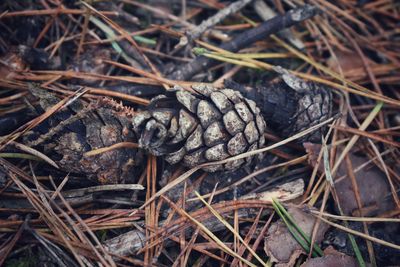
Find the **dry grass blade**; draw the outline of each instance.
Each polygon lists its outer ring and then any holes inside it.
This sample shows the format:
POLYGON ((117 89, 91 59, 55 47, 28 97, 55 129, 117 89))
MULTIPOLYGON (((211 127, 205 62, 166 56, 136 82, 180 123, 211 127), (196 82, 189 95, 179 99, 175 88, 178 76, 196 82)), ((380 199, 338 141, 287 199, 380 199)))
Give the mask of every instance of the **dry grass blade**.
MULTIPOLYGON (((3 13, 1 17, 2 18, 15 17, 26 16, 37 16, 48 15, 67 14, 76 15, 85 14, 86 12, 85 10, 77 9, 58 8, 56 9, 35 10, 32 10, 18 11, 3 13)), ((116 12, 104 11, 100 11, 101 14, 108 15, 113 15, 117 16, 119 14, 116 12)))
MULTIPOLYGON (((111 256, 107 253, 104 247, 99 241, 95 234, 92 231, 80 217, 71 207, 68 203, 60 193, 58 193, 59 198, 61 199, 63 203, 67 208, 68 210, 79 223, 80 228, 81 227, 87 232, 94 242, 92 243, 82 232, 80 235, 83 239, 84 243, 88 244, 100 261, 100 262, 106 266, 110 266, 115 267, 116 265, 114 261, 111 256), (94 243, 96 244, 96 248, 93 244, 94 243)), ((76 227, 72 220, 65 212, 60 209, 60 210, 63 215, 70 223, 78 234, 79 235, 79 228, 76 227)))
MULTIPOLYGON (((265 172, 273 170, 277 168, 286 167, 298 164, 305 161, 307 159, 307 155, 285 162, 266 167, 253 172, 232 184, 224 188, 218 190, 213 194, 217 195, 221 194, 230 190, 232 190, 236 187, 240 187, 239 186, 252 178, 265 172)), ((204 198, 207 198, 211 196, 211 193, 207 194, 201 196, 204 198)), ((193 199, 189 199, 188 202, 196 200, 194 198, 193 199)))
POLYGON ((92 11, 97 14, 108 23, 117 31, 127 39, 133 46, 138 52, 139 50, 139 54, 147 65, 148 65, 155 74, 156 76, 161 77, 161 75, 154 65, 151 62, 147 57, 147 56, 140 52, 139 46, 137 44, 131 36, 122 28, 113 21, 102 14, 94 8, 87 3, 81 1, 82 4, 92 11))
MULTIPOLYGON (((48 206, 46 207, 34 193, 25 185, 11 172, 9 175, 16 185, 20 188, 27 198, 39 213, 45 218, 47 223, 49 227, 66 246, 74 256, 77 261, 81 266, 85 266, 82 260, 77 251, 68 239, 70 239, 66 236, 73 237, 72 233, 69 229, 58 217, 52 210, 47 210, 48 206)), ((76 241, 76 237, 71 239, 76 241)))
MULTIPOLYGON (((168 2, 159 0, 145 1, 28 0, 22 1, 0 0, 0 140, 0 266, 51 264, 61 266, 204 266, 208 265, 245 266, 287 264, 270 253, 267 243, 276 225, 269 225, 278 213, 297 232, 286 212, 273 198, 283 201, 302 201, 312 207, 303 211, 314 224, 306 230, 311 239, 297 235, 310 257, 323 254, 313 243, 335 244, 349 233, 350 242, 336 250, 358 258, 358 265, 395 266, 398 260, 399 200, 400 94, 397 88, 400 81, 399 5, 389 0, 368 1, 286 0, 263 1, 237 0, 231 2, 210 0, 168 2), (251 101, 243 103, 259 121, 255 121, 259 142, 250 142, 248 128, 253 128, 237 109, 237 101, 226 95, 234 113, 243 120, 246 149, 234 152, 222 141, 226 153, 213 162, 208 155, 216 145, 207 144, 209 126, 200 121, 199 103, 204 100, 220 111, 218 121, 229 138, 238 136, 227 125, 228 117, 206 89, 210 86, 217 89, 234 89, 255 102, 266 122, 266 133, 251 101), (296 124, 298 118, 313 117, 314 99, 318 108, 337 115, 312 127, 296 124), (196 137, 191 129, 187 129, 183 112, 187 110, 201 128, 195 130, 204 145, 193 148, 182 136, 196 137), (238 164, 249 164, 230 173, 211 173, 207 171, 238 164), (180 100, 175 85, 195 95, 196 100, 180 100), (164 125, 168 136, 165 148, 150 144, 164 134, 164 125), (306 100, 306 111, 291 99, 291 93, 306 100), (172 153, 178 153, 183 166, 169 164, 172 153), (142 132, 153 118, 161 128, 142 132), (289 84, 288 74, 298 77, 306 83, 289 84), (298 85, 310 85, 307 91, 289 92, 298 85), (329 224, 339 229, 330 228, 323 238, 318 233, 329 224), (323 104, 312 93, 322 88, 323 104), (191 170, 184 167, 189 157, 194 158, 191 170), (249 160, 262 157, 254 169, 249 160), (146 124, 136 127, 142 115, 146 124), (173 117, 169 123, 163 117, 173 117), (279 118, 291 113, 288 119, 279 118)), ((289 250, 289 264, 302 265, 321 258, 307 259, 289 250)), ((290 247, 292 241, 273 242, 279 253, 290 247)), ((221 90, 217 94, 231 94, 231 90, 221 90)), ((288 212, 303 229, 294 213, 288 212)), ((287 235, 278 232, 277 240, 287 235)))
POLYGON ((268 266, 267 263, 262 260, 252 249, 235 230, 216 210, 212 208, 209 203, 207 203, 201 195, 196 191, 195 192, 195 193, 198 199, 200 199, 203 203, 221 223, 223 223, 227 229, 229 229, 235 237, 239 239, 240 241, 259 262, 260 263, 264 266, 268 266))
POLYGON ((127 142, 122 142, 109 146, 110 147, 99 148, 85 153, 84 156, 93 156, 110 151, 116 149, 123 148, 127 148, 134 149, 138 148, 138 144, 137 143, 127 142))
POLYGON ((379 135, 364 131, 364 130, 355 129, 350 127, 345 127, 337 125, 338 126, 331 126, 334 128, 343 131, 355 134, 356 135, 366 137, 380 142, 385 143, 392 146, 400 148, 400 143, 395 141, 389 140, 380 136, 379 135))
POLYGON ((17 148, 21 150, 31 154, 46 162, 52 166, 58 169, 59 168, 57 164, 52 160, 48 157, 42 153, 32 148, 22 144, 12 141, 11 144, 15 146, 17 148))
POLYGON ((139 184, 117 184, 113 185, 102 185, 89 187, 85 188, 75 189, 70 191, 66 191, 62 192, 62 195, 66 197, 73 197, 82 196, 86 194, 95 192, 104 191, 110 191, 131 190, 144 190, 144 186, 139 184))
MULTIPOLYGON (((189 259, 189 256, 191 252, 192 251, 197 238, 200 231, 200 228, 198 227, 197 226, 190 240, 186 245, 181 251, 174 263, 173 267, 175 267, 179 265, 180 264, 184 266, 186 266, 189 259)), ((216 184, 210 197, 208 201, 208 203, 212 203, 213 198, 215 194, 216 189, 218 184, 216 184)), ((221 257, 220 261, 223 260, 221 257)))
POLYGON ((230 255, 239 259, 244 263, 248 265, 253 267, 257 266, 253 264, 240 256, 231 249, 208 229, 200 222, 191 216, 186 212, 178 207, 172 202, 168 199, 164 197, 162 198, 165 200, 176 210, 191 221, 198 227, 208 236, 215 242, 216 242, 221 249, 222 250, 230 255))
MULTIPOLYGON (((358 89, 351 88, 339 84, 316 76, 301 72, 295 71, 288 71, 291 73, 301 78, 330 86, 330 87, 339 89, 355 94, 376 100, 386 103, 398 106, 400 105, 400 101, 393 99, 369 90, 356 84, 349 81, 345 81, 345 83, 349 82, 358 89)), ((201 45, 209 49, 219 52, 214 54, 205 52, 201 50, 195 50, 201 52, 201 55, 209 57, 218 60, 242 66, 253 68, 259 68, 267 70, 273 70, 274 66, 273 65, 250 58, 242 58, 242 60, 235 59, 234 53, 230 53, 227 51, 202 42, 201 45), (232 54, 232 58, 224 56, 224 55, 232 54)), ((306 57, 302 55, 302 58, 306 58, 308 62, 310 60, 306 57)), ((343 78, 339 77, 342 82, 343 78)), ((329 70, 330 74, 333 72, 329 70)), ((338 77, 336 74, 335 77, 338 77)), ((327 70, 329 69, 323 68, 327 70)))
POLYGON ((22 224, 11 240, 6 240, 10 242, 8 242, 1 246, 0 249, 0 266, 3 266, 3 264, 11 251, 17 242, 20 238, 22 234, 25 229, 25 224, 26 223, 22 224))
POLYGON ((336 215, 324 212, 317 211, 313 210, 309 210, 312 214, 324 217, 324 216, 330 218, 337 220, 355 221, 370 222, 400 222, 400 219, 394 218, 387 218, 367 217, 360 217, 342 216, 336 215))
POLYGON ((400 250, 400 246, 383 240, 376 238, 372 236, 367 235, 361 232, 356 231, 343 226, 342 225, 331 222, 328 220, 320 216, 317 217, 319 218, 326 223, 331 225, 350 234, 358 236, 373 242, 389 247, 399 250, 400 250))

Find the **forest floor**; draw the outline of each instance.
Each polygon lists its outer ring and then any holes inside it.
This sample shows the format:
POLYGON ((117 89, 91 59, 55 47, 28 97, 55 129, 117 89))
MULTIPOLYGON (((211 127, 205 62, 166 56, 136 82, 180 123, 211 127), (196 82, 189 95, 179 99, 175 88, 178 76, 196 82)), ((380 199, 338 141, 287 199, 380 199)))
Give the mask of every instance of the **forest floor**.
MULTIPOLYGON (((2 0, 0 8, 0 266, 394 266, 400 264, 400 90, 400 2, 392 0, 311 0, 244 0, 230 1, 208 0, 115 0, 111 1, 67 0, 2 0), (241 129, 248 139, 234 147, 240 152, 232 154, 227 140, 220 141, 224 150, 212 160, 184 152, 181 163, 171 165, 171 153, 185 140, 185 114, 191 114, 200 132, 199 142, 211 143, 215 135, 206 130, 201 115, 197 110, 201 102, 209 104, 208 112, 228 114, 225 108, 237 115, 239 104, 249 108, 253 130, 241 129), (168 116, 168 137, 182 140, 173 145, 159 145, 164 139, 162 122, 168 116), (223 88, 235 89, 240 99, 225 97, 230 91, 223 88), (262 115, 266 123, 265 131, 260 120, 262 115), (257 141, 250 142, 248 136, 256 136, 257 141)), ((224 123, 224 129, 214 134, 223 136, 232 127, 224 123)), ((220 126, 225 122, 219 115, 215 118, 220 126)))

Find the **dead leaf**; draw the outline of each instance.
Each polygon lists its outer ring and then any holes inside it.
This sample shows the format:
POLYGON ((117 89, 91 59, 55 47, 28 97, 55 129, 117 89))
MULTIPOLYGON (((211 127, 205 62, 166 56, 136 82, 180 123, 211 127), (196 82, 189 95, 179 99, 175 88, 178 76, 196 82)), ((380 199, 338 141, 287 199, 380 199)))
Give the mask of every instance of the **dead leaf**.
MULTIPOLYGON (((382 201, 386 196, 390 196, 390 189, 385 176, 379 169, 371 164, 357 171, 360 166, 370 160, 366 157, 357 156, 349 152, 349 156, 357 183, 363 208, 364 216, 373 216, 377 212, 381 213, 392 208, 390 197, 387 201, 382 201)), ((358 209, 355 195, 351 180, 351 179, 347 174, 347 164, 344 160, 339 167, 337 173, 334 178, 336 191, 344 214, 348 215, 358 209)), ((305 143, 303 144, 309 156, 309 161, 310 165, 315 166, 321 146, 320 144, 305 143)), ((319 170, 323 173, 323 163, 320 163, 319 170)), ((341 152, 339 148, 337 155, 340 155, 341 152)))
POLYGON ((331 247, 329 247, 324 250, 324 255, 323 257, 313 258, 308 259, 306 262, 301 265, 301 267, 339 267, 343 266, 350 267, 356 267, 358 266, 355 259, 343 253, 341 253, 337 251, 331 247))
POLYGON ((337 51, 334 51, 337 60, 333 57, 332 56, 328 59, 327 64, 330 68, 336 72, 339 72, 339 64, 344 74, 345 72, 351 71, 355 69, 363 68, 363 62, 361 58, 357 53, 345 51, 335 50, 337 51))
MULTIPOLYGON (((354 77, 362 77, 366 76, 365 66, 361 57, 357 53, 353 52, 336 50, 335 53, 336 58, 331 56, 327 61, 328 67, 337 73, 340 73, 339 67, 340 67, 345 77, 351 78, 354 77)), ((377 64, 371 60, 367 59, 369 66, 373 66, 377 64)))
MULTIPOLYGON (((301 254, 305 253, 302 248, 294 238, 282 220, 280 220, 271 225, 265 238, 265 242, 264 249, 266 253, 271 259, 274 262, 279 263, 275 266, 293 266, 296 260, 301 254)), ((305 212, 300 208, 290 205, 288 207, 288 211, 292 216, 299 227, 309 236, 311 236, 315 222, 315 217, 305 212)), ((321 223, 319 226, 316 236, 316 243, 320 243, 323 239, 324 235, 328 228, 328 225, 321 223)))

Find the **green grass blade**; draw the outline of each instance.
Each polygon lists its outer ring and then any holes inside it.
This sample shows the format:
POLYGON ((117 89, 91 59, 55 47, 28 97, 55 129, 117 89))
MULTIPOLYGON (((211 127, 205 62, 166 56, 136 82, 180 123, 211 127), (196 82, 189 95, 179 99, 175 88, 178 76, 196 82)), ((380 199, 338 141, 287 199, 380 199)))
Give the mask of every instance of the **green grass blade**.
MULTIPOLYGON (((309 247, 311 244, 311 240, 309 236, 298 226, 294 219, 286 210, 283 206, 278 200, 274 199, 273 202, 277 208, 277 210, 278 214, 282 214, 281 218, 283 219, 286 225, 291 225, 300 235, 307 243, 308 248, 307 252, 309 252, 309 247)), ((314 242, 313 251, 313 256, 323 256, 323 252, 320 247, 316 244, 314 242)))
MULTIPOLYGON (((310 247, 307 241, 302 238, 301 235, 297 234, 300 232, 297 232, 295 227, 293 227, 293 226, 279 207, 279 206, 275 204, 277 203, 273 201, 273 206, 277 213, 284 222, 286 225, 289 231, 302 248, 308 253, 310 251, 310 247)), ((314 257, 318 257, 318 255, 316 251, 314 249, 312 254, 314 257)))

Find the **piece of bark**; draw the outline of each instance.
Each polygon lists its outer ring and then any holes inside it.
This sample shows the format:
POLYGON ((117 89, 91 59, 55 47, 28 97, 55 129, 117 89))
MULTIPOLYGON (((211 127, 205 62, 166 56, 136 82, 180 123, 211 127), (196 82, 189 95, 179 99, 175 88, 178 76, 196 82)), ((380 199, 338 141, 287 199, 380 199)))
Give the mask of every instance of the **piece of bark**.
MULTIPOLYGON (((145 234, 139 230, 132 230, 116 237, 105 241, 103 245, 108 251, 114 254, 122 256, 126 256, 136 254, 140 250, 146 245, 146 241, 145 234)), ((215 217, 210 217, 212 218, 202 221, 201 218, 197 218, 204 226, 212 232, 220 231, 227 228, 215 217)), ((258 211, 255 209, 239 209, 238 212, 238 218, 248 218, 256 216, 258 211)), ((176 243, 169 239, 168 239, 164 241, 164 246, 168 247, 176 243)), ((193 228, 188 228, 185 233, 186 236, 190 236, 193 231, 193 228)), ((163 225, 166 221, 162 221, 159 225, 163 225)), ((229 211, 230 214, 233 211, 229 211)))
POLYGON ((273 189, 275 190, 270 190, 265 192, 249 194, 241 198, 242 199, 257 199, 265 201, 271 201, 274 199, 276 199, 280 201, 285 201, 292 200, 303 195, 304 191, 304 180, 302 179, 297 179, 297 180, 280 185, 279 185, 273 189))
MULTIPOLYGON (((138 230, 132 230, 116 237, 105 241, 103 244, 108 251, 114 254, 125 256, 134 254, 144 247, 146 243, 144 234, 138 230)), ((213 215, 210 219, 196 218, 208 229, 212 232, 216 232, 227 228, 215 217, 213 215)), ((259 210, 250 208, 248 209, 241 209, 237 210, 239 218, 249 218, 257 216, 259 210)), ((279 188, 267 191, 263 194, 273 195, 277 195, 282 192, 282 188, 292 188, 294 182, 290 182, 280 186, 279 188)), ((175 243, 168 239, 164 241, 164 246, 170 246, 175 243)), ((294 194, 291 198, 288 194, 284 194, 285 199, 292 199, 297 197, 297 194, 294 194)), ((188 236, 193 232, 193 228, 187 228, 185 235, 188 236)), ((254 193, 246 197, 254 199, 254 193)), ((162 221, 160 223, 161 227, 166 221, 162 221)), ((232 212, 231 210, 225 214, 221 214, 222 216, 232 212)))

